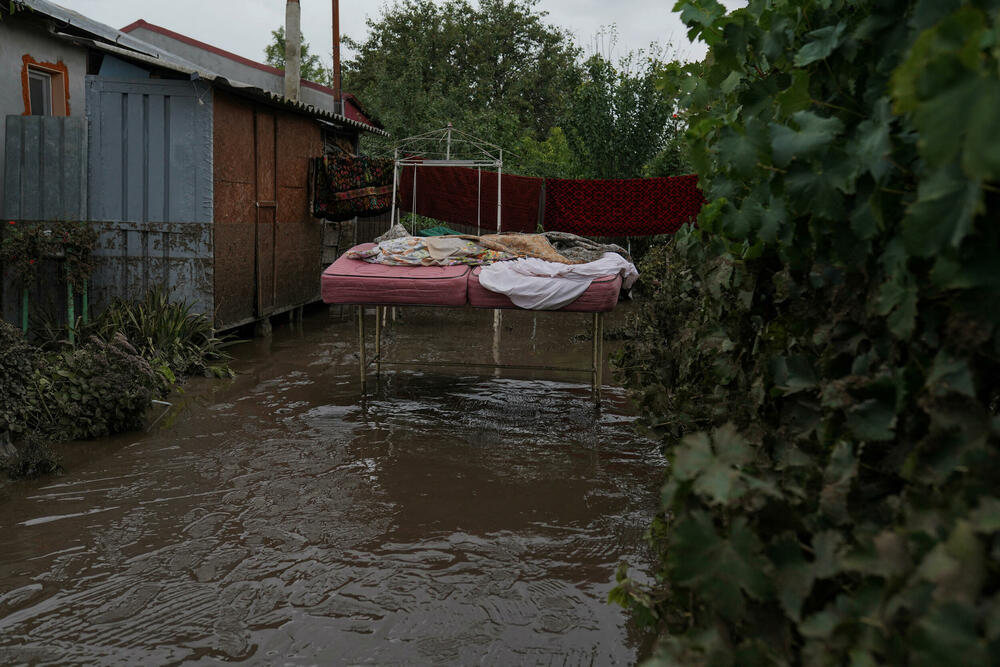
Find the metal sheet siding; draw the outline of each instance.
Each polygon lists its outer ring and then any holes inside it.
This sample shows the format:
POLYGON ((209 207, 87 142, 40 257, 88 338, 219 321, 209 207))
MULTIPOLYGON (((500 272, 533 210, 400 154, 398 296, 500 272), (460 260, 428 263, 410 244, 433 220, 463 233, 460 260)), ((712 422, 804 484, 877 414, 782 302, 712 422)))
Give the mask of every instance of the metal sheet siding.
POLYGON ((193 304, 193 312, 206 314, 211 320, 214 309, 212 250, 212 223, 139 223, 113 221, 92 223, 99 229, 99 238, 94 253, 94 269, 91 282, 91 302, 97 313, 115 297, 140 300, 149 287, 159 286, 169 290, 174 300, 193 304))
POLYGON ((217 92, 214 103, 215 123, 215 279, 218 322, 220 326, 230 326, 318 300, 321 250, 321 224, 310 215, 307 197, 308 158, 322 154, 322 134, 318 125, 311 119, 217 92))
POLYGON ((29 220, 80 220, 86 217, 86 166, 87 152, 85 119, 78 117, 7 116, 5 126, 4 205, 3 218, 29 220))
POLYGON ((173 299, 192 304, 194 311, 215 319, 213 199, 212 92, 207 85, 197 81, 121 80, 87 77, 87 110, 90 127, 88 180, 89 216, 99 230, 92 281, 93 305, 99 310, 115 297, 140 298, 149 287, 160 286, 170 291, 173 299))
POLYGON ((90 216, 93 220, 140 222, 212 222, 212 97, 210 87, 198 81, 114 80, 91 76, 87 78, 87 110, 91 131, 89 184, 90 216))
POLYGON ((249 320, 254 316, 256 295, 255 282, 255 269, 256 175, 254 157, 254 117, 253 104, 230 95, 217 93, 214 106, 215 120, 214 144, 215 184, 215 288, 217 308, 216 317, 221 326, 230 325, 249 320))
POLYGON ((279 116, 277 131, 277 224, 278 230, 275 256, 279 274, 276 285, 276 301, 279 305, 308 303, 320 299, 320 282, 317 267, 321 265, 322 247, 322 224, 311 215, 308 197, 308 159, 322 154, 322 134, 314 122, 307 118, 284 114, 279 116))

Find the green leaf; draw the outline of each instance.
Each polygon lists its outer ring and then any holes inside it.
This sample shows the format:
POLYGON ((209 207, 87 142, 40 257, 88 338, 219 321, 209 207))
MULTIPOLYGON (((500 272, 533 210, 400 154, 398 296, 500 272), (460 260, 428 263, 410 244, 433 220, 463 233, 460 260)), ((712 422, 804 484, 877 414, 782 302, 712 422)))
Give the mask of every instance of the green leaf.
POLYGON ((855 454, 852 444, 841 440, 835 445, 828 464, 824 472, 823 487, 820 494, 820 506, 823 512, 838 524, 848 523, 850 519, 847 510, 847 499, 857 473, 858 460, 855 454))
POLYGON ((970 521, 975 529, 980 532, 993 533, 1000 531, 1000 499, 993 497, 985 497, 979 499, 979 504, 977 508, 970 517, 970 521))
POLYGON ((764 573, 768 563, 762 554, 762 547, 757 537, 749 530, 745 518, 736 518, 728 536, 722 537, 716 530, 708 514, 697 511, 684 516, 674 527, 670 554, 671 574, 677 585, 694 589, 723 615, 731 620, 743 618, 745 611, 744 595, 760 600, 769 592, 769 583, 764 573))
POLYGON ((818 380, 810 359, 802 355, 793 355, 791 356, 780 356, 772 358, 769 364, 770 369, 775 386, 787 396, 801 391, 817 388, 818 380))
POLYGON ((985 575, 985 555, 983 545, 975 534, 972 524, 961 519, 956 524, 946 542, 940 542, 925 556, 918 569, 918 574, 924 579, 936 585, 934 596, 939 600, 974 602, 985 575))
POLYGON ((977 612, 971 605, 953 603, 932 606, 925 615, 918 620, 909 641, 912 653, 912 664, 916 667, 936 667, 942 665, 984 665, 991 664, 990 653, 985 642, 979 635, 977 628, 977 612))
POLYGON ((714 461, 714 454, 711 447, 711 438, 707 432, 698 432, 693 434, 686 435, 678 446, 673 460, 672 475, 678 479, 688 481, 694 479, 714 461))
POLYGON ((804 558, 797 538, 794 533, 783 533, 773 544, 769 551, 769 556, 775 567, 775 589, 780 604, 790 618, 797 622, 801 620, 802 607, 812 588, 815 577, 811 566, 804 558))
POLYGON ((722 137, 717 144, 720 162, 729 164, 738 176, 749 176, 755 169, 758 161, 757 150, 753 143, 746 137, 738 134, 728 127, 722 131, 722 137))
POLYGON ((814 557, 812 568, 816 579, 823 579, 831 577, 841 572, 840 559, 840 551, 844 542, 843 537, 838 531, 824 531, 815 535, 812 542, 814 557))
POLYGON ((741 74, 737 71, 733 71, 723 80, 719 86, 722 93, 725 94, 731 94, 738 86, 742 79, 741 74))
POLYGON ((795 54, 794 63, 797 67, 803 67, 819 60, 827 58, 841 43, 846 27, 846 23, 842 21, 834 26, 826 26, 813 31, 806 35, 810 40, 795 54))
POLYGON ((903 222, 903 238, 907 251, 912 255, 927 258, 947 246, 957 247, 972 229, 976 215, 982 211, 983 203, 980 183, 967 180, 955 165, 947 168, 935 170, 920 183, 917 200, 908 210, 903 222))
POLYGON ((906 340, 911 336, 915 327, 917 310, 918 294, 917 288, 910 283, 909 274, 901 271, 881 286, 876 303, 876 310, 879 314, 884 316, 888 315, 887 324, 891 332, 899 339, 906 340))
POLYGON ((809 111, 799 111, 791 116, 798 128, 797 130, 787 126, 774 123, 770 124, 772 139, 772 146, 775 166, 786 167, 792 159, 807 157, 826 147, 835 140, 844 128, 844 123, 835 117, 824 118, 809 111))
POLYGON ((861 168, 869 172, 876 181, 881 181, 892 165, 888 159, 892 150, 890 135, 892 117, 888 98, 883 97, 874 105, 872 117, 865 120, 858 124, 846 148, 847 155, 852 157, 861 168))
POLYGON ((739 468, 751 460, 753 452, 732 425, 725 425, 711 433, 699 432, 685 436, 677 447, 674 460, 673 477, 682 481, 693 481, 692 490, 705 498, 712 504, 725 504, 744 495, 746 488, 739 468))
POLYGON ((812 103, 809 87, 810 80, 808 71, 803 69, 796 69, 791 72, 792 84, 775 97, 780 115, 786 118, 798 112, 808 109, 812 103))
POLYGON ((927 377, 926 386, 934 395, 943 396, 953 392, 974 398, 976 394, 971 369, 966 358, 955 357, 946 350, 940 350, 936 356, 930 372, 927 377))
POLYGON ((867 441, 883 441, 893 439, 897 417, 894 405, 884 403, 876 399, 869 399, 852 406, 847 415, 847 426, 857 438, 867 441))

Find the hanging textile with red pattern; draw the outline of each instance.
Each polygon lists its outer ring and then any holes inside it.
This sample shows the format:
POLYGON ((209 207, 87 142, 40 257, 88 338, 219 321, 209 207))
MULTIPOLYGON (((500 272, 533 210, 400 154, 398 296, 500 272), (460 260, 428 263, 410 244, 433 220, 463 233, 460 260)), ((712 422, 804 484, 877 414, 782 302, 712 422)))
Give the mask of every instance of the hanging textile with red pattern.
POLYGON ((339 156, 313 158, 311 166, 313 177, 312 191, 313 216, 333 221, 349 220, 355 217, 368 217, 387 212, 391 209, 394 160, 390 159, 368 157, 339 156))
MULTIPOLYGON (((446 222, 473 227, 477 227, 477 205, 479 223, 484 232, 494 232, 496 228, 497 198, 497 173, 485 171, 480 172, 466 167, 421 166, 416 168, 416 204, 412 203, 414 166, 406 166, 402 171, 400 187, 400 209, 446 222)), ((543 181, 539 178, 503 174, 501 182, 501 229, 505 232, 536 232, 539 216, 539 199, 543 181)))
POLYGON ((544 227, 546 231, 561 231, 583 236, 642 236, 676 232, 684 223, 695 220, 705 200, 697 185, 697 174, 665 178, 589 180, 559 179, 546 179, 545 187, 544 227))

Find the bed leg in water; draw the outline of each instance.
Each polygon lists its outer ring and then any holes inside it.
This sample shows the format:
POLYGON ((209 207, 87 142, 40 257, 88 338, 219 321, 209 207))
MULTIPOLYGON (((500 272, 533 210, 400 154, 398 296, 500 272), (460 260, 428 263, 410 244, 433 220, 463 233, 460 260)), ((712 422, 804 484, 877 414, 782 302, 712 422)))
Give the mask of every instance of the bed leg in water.
POLYGON ((364 310, 364 306, 360 305, 356 307, 358 318, 359 363, 361 388, 362 394, 366 394, 366 372, 367 366, 365 352, 364 310))
POLYGON ((375 355, 376 377, 380 376, 381 362, 381 339, 383 323, 383 307, 377 305, 375 308, 375 355))
POLYGON ((592 333, 593 345, 592 385, 595 402, 599 405, 601 398, 602 375, 603 359, 603 313, 594 313, 593 318, 593 329, 592 333))

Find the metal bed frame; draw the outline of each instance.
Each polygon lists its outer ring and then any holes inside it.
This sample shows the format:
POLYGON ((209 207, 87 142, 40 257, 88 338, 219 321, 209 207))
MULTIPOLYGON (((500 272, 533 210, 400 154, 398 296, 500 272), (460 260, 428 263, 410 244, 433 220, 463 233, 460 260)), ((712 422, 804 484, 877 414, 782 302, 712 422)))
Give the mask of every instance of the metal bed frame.
MULTIPOLYGON (((585 372, 591 375, 593 397, 596 405, 600 407, 602 382, 604 313, 599 312, 592 313, 592 358, 590 367, 580 367, 510 364, 502 364, 498 362, 491 364, 450 361, 390 361, 382 358, 382 333, 390 306, 375 305, 374 357, 369 360, 366 353, 365 305, 355 305, 358 327, 358 337, 359 371, 362 395, 367 394, 368 370, 373 365, 377 378, 381 372, 381 366, 416 366, 498 369, 585 372)), ((501 310, 494 310, 494 353, 498 352, 501 315, 501 310)))
MULTIPOLYGON (((400 180, 400 170, 408 166, 414 168, 413 185, 413 203, 415 208, 417 189, 417 168, 450 166, 475 167, 479 175, 479 197, 481 201, 481 174, 483 166, 497 171, 497 206, 496 221, 497 233, 501 233, 502 197, 501 185, 502 179, 503 151, 500 147, 458 130, 448 123, 446 128, 406 138, 394 147, 393 204, 390 225, 400 222, 399 206, 395 204, 400 180)), ((584 372, 591 374, 594 401, 599 407, 602 381, 603 343, 603 313, 593 313, 592 328, 592 362, 588 368, 539 365, 501 364, 498 357, 501 310, 494 309, 494 364, 443 361, 439 362, 391 361, 382 359, 381 337, 389 305, 366 304, 356 306, 359 348, 359 370, 362 394, 367 392, 368 367, 374 365, 376 376, 380 375, 382 365, 416 365, 445 367, 584 372), (368 360, 366 356, 365 307, 375 306, 375 324, 374 359, 368 360)), ((477 208, 477 234, 481 233, 481 203, 477 208)))

